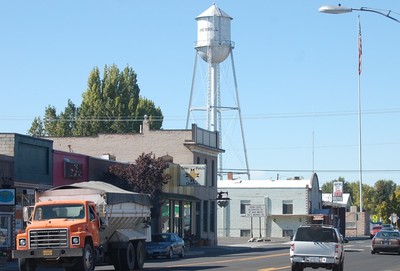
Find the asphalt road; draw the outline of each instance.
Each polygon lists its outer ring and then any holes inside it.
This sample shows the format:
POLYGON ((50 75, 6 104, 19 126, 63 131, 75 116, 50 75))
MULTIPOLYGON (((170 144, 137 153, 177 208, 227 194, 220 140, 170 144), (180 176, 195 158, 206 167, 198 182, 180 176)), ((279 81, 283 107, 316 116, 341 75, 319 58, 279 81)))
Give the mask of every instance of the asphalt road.
MULTIPOLYGON (((265 242, 248 243, 245 238, 234 238, 227 240, 221 239, 218 246, 202 247, 193 248, 188 251, 185 258, 181 259, 177 257, 172 259, 149 259, 146 261, 144 271, 163 271, 167 270, 176 271, 248 271, 268 271, 277 270, 290 271, 289 250, 289 240, 283 239, 277 239, 265 242)), ((400 271, 400 256, 397 254, 379 254, 371 255, 370 250, 370 240, 367 236, 363 238, 351 239, 349 243, 345 245, 346 256, 344 270, 383 271, 400 271)), ((15 261, 7 264, 4 268, 0 267, 2 271, 15 271, 19 270, 15 261)), ((96 267, 96 271, 112 271, 115 269, 111 266, 104 266, 100 267, 96 267)), ((48 270, 57 271, 63 269, 58 269, 38 268, 37 271, 44 271, 48 270)))

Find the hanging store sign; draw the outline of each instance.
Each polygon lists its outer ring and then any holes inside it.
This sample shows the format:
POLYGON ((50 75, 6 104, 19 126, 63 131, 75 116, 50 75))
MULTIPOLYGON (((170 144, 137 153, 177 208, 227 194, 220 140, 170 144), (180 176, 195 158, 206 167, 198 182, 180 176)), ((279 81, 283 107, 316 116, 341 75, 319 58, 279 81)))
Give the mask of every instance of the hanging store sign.
POLYGON ((333 202, 342 202, 343 200, 343 182, 333 182, 333 202))
POLYGON ((16 190, 14 189, 0 189, 0 205, 15 205, 16 201, 16 190))
POLYGON ((206 165, 200 164, 193 164, 189 165, 187 164, 183 164, 181 165, 180 166, 180 185, 185 186, 205 186, 205 183, 206 165))

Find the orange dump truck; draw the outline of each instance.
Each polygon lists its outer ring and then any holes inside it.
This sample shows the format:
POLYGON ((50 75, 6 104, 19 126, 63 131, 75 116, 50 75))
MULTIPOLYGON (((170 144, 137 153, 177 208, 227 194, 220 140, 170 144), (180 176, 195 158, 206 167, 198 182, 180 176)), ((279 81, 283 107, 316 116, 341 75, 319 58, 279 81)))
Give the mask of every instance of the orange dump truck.
POLYGON ((107 183, 92 181, 57 187, 43 192, 37 192, 35 197, 36 203, 30 215, 28 209, 24 207, 24 217, 27 223, 26 231, 17 235, 16 250, 12 250, 12 257, 18 260, 20 271, 32 271, 41 266, 63 267, 65 271, 93 271, 96 265, 114 265, 115 270, 139 270, 143 268, 145 257, 144 245, 146 240, 150 241, 151 231, 149 226, 150 218, 150 195, 131 192, 123 190, 107 183))

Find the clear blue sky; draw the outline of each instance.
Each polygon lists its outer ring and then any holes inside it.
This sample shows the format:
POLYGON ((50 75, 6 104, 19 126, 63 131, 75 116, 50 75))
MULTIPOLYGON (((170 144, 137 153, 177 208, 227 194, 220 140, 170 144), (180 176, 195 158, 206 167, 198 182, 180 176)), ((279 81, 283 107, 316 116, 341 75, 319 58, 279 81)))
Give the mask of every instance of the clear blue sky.
MULTIPOLYGON (((358 30, 357 13, 331 15, 319 13, 318 8, 323 5, 337 5, 335 0, 289 1, 232 1, 215 1, 216 5, 232 17, 231 36, 235 44, 234 57, 249 163, 252 179, 301 176, 309 178, 314 167, 322 184, 340 176, 349 181, 358 181, 358 121, 357 117, 358 61, 357 40, 358 30)), ((79 107, 89 74, 96 65, 102 70, 105 65, 116 64, 121 70, 128 65, 137 73, 142 96, 152 100, 161 108, 165 117, 163 129, 185 129, 195 56, 194 43, 197 38, 196 17, 212 5, 212 1, 157 0, 135 1, 2 1, 0 12, 1 38, 0 92, 2 104, 0 108, 0 132, 26 134, 35 116, 43 116, 46 105, 54 105, 58 112, 63 111, 69 98, 79 107)), ((400 99, 400 24, 376 14, 361 11, 363 54, 363 70, 361 80, 363 182, 372 185, 379 179, 389 179, 398 183, 400 175, 400 139, 399 135, 400 99)), ((393 1, 353 1, 341 1, 342 6, 358 8, 364 6, 400 12, 400 3, 393 1)), ((223 146, 227 150, 225 167, 235 169, 245 168, 239 149, 233 152, 228 138, 223 146)))

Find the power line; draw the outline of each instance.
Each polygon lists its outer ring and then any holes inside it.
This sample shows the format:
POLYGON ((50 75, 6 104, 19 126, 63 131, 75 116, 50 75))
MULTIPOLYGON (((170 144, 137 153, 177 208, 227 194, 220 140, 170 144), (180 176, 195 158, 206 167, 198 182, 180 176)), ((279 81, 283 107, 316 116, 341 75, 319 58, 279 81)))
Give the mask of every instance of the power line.
MULTIPOLYGON (((285 113, 263 114, 253 114, 243 115, 243 119, 251 120, 254 119, 256 120, 263 119, 295 118, 322 117, 347 116, 353 115, 357 115, 357 112, 353 111, 333 111, 329 112, 303 112, 285 113)), ((92 117, 80 118, 76 120, 83 121, 97 121, 101 122, 118 121, 127 121, 136 122, 143 121, 143 117, 119 116, 102 116, 98 117, 92 117)), ((389 114, 396 114, 400 113, 400 108, 394 108, 392 109, 380 109, 366 110, 361 113, 364 115, 389 114)), ((161 116, 163 117, 154 116, 151 121, 174 121, 172 120, 179 121, 187 119, 185 116, 161 116)), ((0 120, 20 121, 31 120, 35 117, 27 116, 0 116, 0 120)), ((57 118, 56 121, 74 121, 74 119, 65 119, 57 118)), ((224 117, 227 119, 237 119, 233 116, 231 117, 224 117)), ((198 120, 204 120, 205 118, 199 117, 198 120)))

